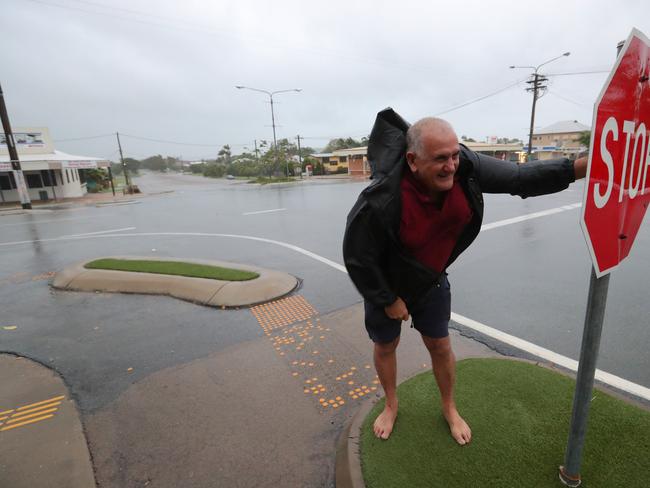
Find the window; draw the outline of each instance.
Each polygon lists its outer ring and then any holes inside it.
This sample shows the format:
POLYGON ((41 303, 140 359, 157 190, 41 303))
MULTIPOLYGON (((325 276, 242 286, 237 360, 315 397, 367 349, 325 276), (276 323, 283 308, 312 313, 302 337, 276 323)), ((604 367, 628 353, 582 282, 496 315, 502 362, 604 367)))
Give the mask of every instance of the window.
POLYGON ((28 188, 41 188, 43 187, 43 183, 41 179, 41 175, 38 173, 36 174, 25 174, 25 178, 28 188))
POLYGON ((347 156, 340 156, 339 159, 340 162, 343 163, 347 162, 347 156))
POLYGON ((8 174, 0 175, 0 189, 4 190, 8 190, 15 189, 16 187, 15 181, 12 173, 6 173, 8 174))
POLYGON ((44 186, 53 186, 53 184, 50 175, 51 177, 51 172, 48 170, 41 170, 40 174, 41 174, 42 181, 44 186))
POLYGON ((337 166, 338 164, 338 162, 336 161, 330 161, 330 166, 337 166))

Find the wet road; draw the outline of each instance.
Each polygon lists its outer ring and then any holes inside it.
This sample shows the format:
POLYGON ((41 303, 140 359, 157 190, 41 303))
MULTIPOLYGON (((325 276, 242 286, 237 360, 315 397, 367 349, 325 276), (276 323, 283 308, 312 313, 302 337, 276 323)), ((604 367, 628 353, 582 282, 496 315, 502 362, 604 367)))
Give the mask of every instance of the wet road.
MULTIPOLYGON (((51 273, 79 260, 112 254, 205 258, 247 263, 283 270, 304 279, 301 294, 322 314, 356 303, 361 299, 345 274, 321 261, 276 244, 244 239, 250 235, 294 245, 340 264, 345 215, 366 183, 336 180, 262 187, 235 181, 208 181, 194 176, 146 175, 135 180, 145 192, 176 191, 150 196, 129 205, 76 208, 29 215, 0 217, 0 296, 2 325, 17 325, 12 334, 0 332, 0 350, 21 353, 58 368, 77 389, 82 410, 89 412, 99 409, 134 381, 170 365, 183 363, 263 334, 249 311, 229 311, 216 322, 212 310, 164 297, 70 293, 51 290, 48 285, 51 273), (126 366, 135 368, 133 375, 126 380, 120 374, 126 366)), ((591 266, 587 248, 578 224, 578 207, 547 216, 487 229, 450 270, 455 312, 574 359, 578 357, 591 266)), ((647 222, 640 231, 630 257, 612 276, 598 368, 650 388, 650 305, 647 292, 650 257, 650 232, 647 222)), ((486 195, 486 224, 581 202, 582 184, 573 184, 565 193, 525 200, 503 195, 486 195)))

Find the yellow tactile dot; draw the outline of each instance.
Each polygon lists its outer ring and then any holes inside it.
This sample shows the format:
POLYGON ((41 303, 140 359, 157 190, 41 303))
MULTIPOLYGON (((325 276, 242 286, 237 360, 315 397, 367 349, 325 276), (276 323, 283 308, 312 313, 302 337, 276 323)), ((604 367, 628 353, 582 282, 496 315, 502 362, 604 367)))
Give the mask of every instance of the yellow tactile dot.
POLYGON ((310 361, 309 366, 313 367, 315 364, 316 363, 311 362, 310 361))
POLYGON ((330 399, 329 402, 330 404, 334 404, 335 402, 335 400, 330 399))
POLYGON ((353 400, 354 399, 358 399, 358 396, 356 395, 352 395, 353 400))
POLYGON ((306 380, 305 383, 309 384, 313 381, 310 380, 306 380))
POLYGON ((320 391, 321 392, 325 392, 326 389, 325 388, 321 388, 320 391))
POLYGON ((293 360, 292 365, 297 365, 298 363, 298 361, 294 361, 293 360))
POLYGON ((369 369, 372 367, 369 365, 365 365, 365 367, 364 365, 365 369, 369 369))
POLYGON ((308 393, 311 391, 308 389, 304 389, 303 391, 304 393, 308 393))
POLYGON ((318 384, 317 386, 318 388, 322 388, 324 386, 322 384, 318 384))
POLYGON ((374 387, 374 386, 370 388, 373 392, 374 391, 378 388, 376 387, 374 387))
POLYGON ((340 401, 343 399, 339 396, 338 396, 334 398, 338 401, 340 401))
POLYGON ((353 385, 354 383, 354 381, 349 381, 348 383, 349 385, 353 385))
POLYGON ((325 338, 325 336, 320 336, 319 338, 322 340, 326 339, 325 338))
POLYGON ((319 378, 316 377, 312 378, 312 381, 317 381, 318 379, 319 378))
POLYGON ((341 379, 340 375, 339 377, 336 377, 337 382, 338 381, 342 380, 341 379))
POLYGON ((355 391, 358 392, 362 390, 360 388, 356 388, 355 391))
POLYGON ((325 399, 321 398, 319 400, 320 403, 325 403, 326 401, 325 399))
POLYGON ((333 359, 329 359, 328 362, 329 363, 334 363, 334 360, 333 359))
POLYGON ((353 371, 357 369, 357 368, 353 366, 352 368, 351 366, 351 370, 353 371))
POLYGON ((293 372, 292 375, 294 376, 298 376, 298 373, 297 372, 293 372))
POLYGON ((352 389, 350 392, 349 390, 349 395, 354 395, 354 391, 352 389))
POLYGON ((334 408, 338 408, 339 405, 337 404, 333 404, 332 407, 334 408))
POLYGON ((358 395, 360 396, 364 396, 365 394, 365 392, 359 392, 358 395))

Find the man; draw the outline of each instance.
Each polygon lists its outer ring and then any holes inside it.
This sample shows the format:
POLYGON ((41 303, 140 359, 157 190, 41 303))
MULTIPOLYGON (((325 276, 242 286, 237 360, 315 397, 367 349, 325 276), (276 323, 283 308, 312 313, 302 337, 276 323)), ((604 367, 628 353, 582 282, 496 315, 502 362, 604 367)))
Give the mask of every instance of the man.
POLYGON ((379 113, 369 141, 369 159, 375 170, 373 183, 362 192, 348 216, 343 247, 345 264, 352 280, 364 299, 366 329, 374 344, 374 363, 386 400, 384 409, 374 422, 374 433, 379 438, 388 440, 397 417, 398 403, 396 392, 396 354, 402 322, 412 316, 412 324, 420 333, 431 358, 433 371, 441 395, 442 411, 453 437, 461 446, 471 442, 471 429, 459 413, 454 400, 455 360, 448 333, 451 297, 446 269, 473 241, 479 233, 483 215, 483 192, 508 193, 525 197, 555 192, 565 189, 574 179, 585 177, 587 158, 581 158, 573 162, 567 159, 533 162, 520 165, 478 154, 459 144, 457 136, 449 123, 438 118, 425 118, 409 127, 391 108, 379 113))

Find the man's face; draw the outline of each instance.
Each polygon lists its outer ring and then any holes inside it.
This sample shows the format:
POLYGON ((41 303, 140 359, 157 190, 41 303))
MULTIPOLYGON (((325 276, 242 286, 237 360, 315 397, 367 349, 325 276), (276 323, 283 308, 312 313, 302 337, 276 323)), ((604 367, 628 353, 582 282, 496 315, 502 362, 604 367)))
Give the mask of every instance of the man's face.
POLYGON ((448 191, 453 187, 455 173, 458 169, 460 150, 457 137, 452 129, 444 127, 424 128, 421 138, 421 153, 407 152, 407 162, 415 177, 433 193, 448 191))

